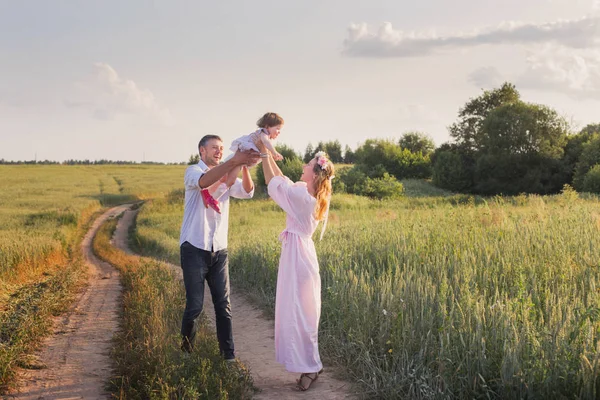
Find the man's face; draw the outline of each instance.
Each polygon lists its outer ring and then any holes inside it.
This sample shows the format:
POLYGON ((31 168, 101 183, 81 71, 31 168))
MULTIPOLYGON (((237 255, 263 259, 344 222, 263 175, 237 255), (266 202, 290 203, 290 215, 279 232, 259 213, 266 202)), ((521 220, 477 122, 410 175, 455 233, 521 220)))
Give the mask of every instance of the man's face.
POLYGON ((216 166, 220 163, 223 153, 223 149, 224 149, 222 141, 217 139, 210 139, 205 146, 200 146, 200 156, 202 160, 208 167, 212 167, 216 166))

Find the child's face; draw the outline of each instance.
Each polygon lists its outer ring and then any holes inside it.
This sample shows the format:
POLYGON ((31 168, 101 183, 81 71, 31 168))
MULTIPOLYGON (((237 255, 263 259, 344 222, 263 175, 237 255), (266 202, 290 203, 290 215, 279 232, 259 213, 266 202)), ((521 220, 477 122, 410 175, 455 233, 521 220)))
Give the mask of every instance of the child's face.
POLYGON ((276 139, 279 135, 281 131, 282 127, 282 125, 276 125, 278 126, 269 127, 266 129, 270 139, 276 139))

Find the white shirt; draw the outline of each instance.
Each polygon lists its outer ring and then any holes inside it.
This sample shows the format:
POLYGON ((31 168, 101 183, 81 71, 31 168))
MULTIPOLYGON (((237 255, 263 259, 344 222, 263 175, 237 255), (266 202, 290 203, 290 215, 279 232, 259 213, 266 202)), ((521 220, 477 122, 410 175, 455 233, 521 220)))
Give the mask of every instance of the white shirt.
POLYGON ((234 184, 228 190, 225 183, 221 183, 213 195, 218 201, 221 215, 211 208, 206 208, 202 200, 199 180, 209 169, 201 159, 198 164, 189 166, 186 170, 184 178, 185 192, 184 214, 180 237, 180 245, 187 241, 195 247, 208 251, 219 251, 227 248, 229 205, 229 198, 253 198, 254 188, 249 194, 243 189, 242 180, 238 178, 234 184))

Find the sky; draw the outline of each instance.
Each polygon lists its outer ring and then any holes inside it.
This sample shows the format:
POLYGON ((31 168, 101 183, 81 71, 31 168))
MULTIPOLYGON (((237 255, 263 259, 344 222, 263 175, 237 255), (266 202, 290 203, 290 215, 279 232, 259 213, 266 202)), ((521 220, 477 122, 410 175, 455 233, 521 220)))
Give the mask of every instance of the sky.
POLYGON ((460 108, 470 99, 507 81, 514 83, 525 101, 548 105, 570 121, 575 131, 600 120, 600 0, 424 0, 416 1, 380 0, 228 0, 224 1, 0 0, 0 160, 63 160, 72 159, 180 162, 197 153, 197 143, 204 134, 220 134, 227 149, 233 139, 253 131, 258 118, 267 111, 278 112, 286 121, 278 141, 302 153, 309 143, 337 140, 353 149, 369 138, 397 139, 407 131, 424 131, 439 145, 451 139, 446 128, 456 120, 460 108))

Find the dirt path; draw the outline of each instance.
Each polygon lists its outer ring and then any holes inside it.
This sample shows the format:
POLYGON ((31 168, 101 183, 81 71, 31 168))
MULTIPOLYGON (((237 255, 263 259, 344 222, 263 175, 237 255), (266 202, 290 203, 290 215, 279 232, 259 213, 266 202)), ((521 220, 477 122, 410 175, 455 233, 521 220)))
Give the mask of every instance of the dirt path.
MULTIPOLYGON (((236 349, 236 354, 245 365, 249 367, 256 386, 262 391, 254 398, 266 400, 303 399, 350 399, 359 398, 351 393, 350 383, 333 378, 332 370, 328 366, 324 367, 325 371, 313 385, 309 391, 303 392, 294 391, 295 381, 299 374, 287 372, 282 365, 275 361, 274 338, 274 321, 265 318, 261 310, 254 306, 241 294, 232 288, 233 331, 236 349)), ((119 221, 113 242, 117 247, 131 254, 127 244, 127 236, 129 228, 133 222, 137 211, 126 211, 124 215, 119 221)), ((209 291, 205 289, 205 308, 207 315, 214 325, 214 313, 209 291)), ((182 280, 181 267, 173 265, 170 266, 182 280)))
POLYGON ((110 377, 111 367, 109 353, 112 337, 118 326, 118 310, 121 287, 118 273, 113 267, 95 257, 91 249, 92 240, 97 230, 108 218, 116 216, 126 210, 129 206, 119 206, 106 212, 96 220, 82 242, 82 250, 89 268, 89 283, 66 314, 55 319, 54 324, 54 333, 44 340, 41 350, 36 354, 39 360, 46 368, 35 370, 24 370, 19 392, 7 398, 26 399, 106 399, 110 395, 103 389, 110 377))

